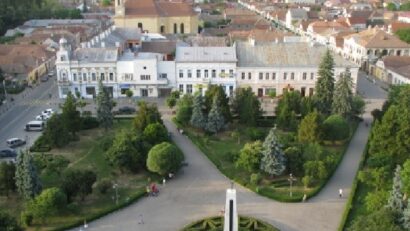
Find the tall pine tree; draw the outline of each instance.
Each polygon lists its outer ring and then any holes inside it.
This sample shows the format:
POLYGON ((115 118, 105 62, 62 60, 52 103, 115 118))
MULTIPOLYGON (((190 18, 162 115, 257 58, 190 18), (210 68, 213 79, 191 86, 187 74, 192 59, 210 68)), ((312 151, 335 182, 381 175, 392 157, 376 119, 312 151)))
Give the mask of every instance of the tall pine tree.
POLYGON ((113 123, 113 118, 112 109, 114 105, 114 104, 108 93, 104 88, 102 82, 103 81, 99 81, 99 88, 98 86, 99 91, 97 97, 97 119, 100 123, 101 126, 106 130, 112 127, 113 123))
POLYGON ((25 151, 20 153, 17 157, 16 168, 16 172, 15 176, 17 189, 20 195, 27 200, 32 199, 42 191, 42 185, 35 166, 32 156, 28 151, 25 151))
POLYGON ((204 101, 202 95, 199 93, 198 93, 194 96, 193 105, 192 114, 190 122, 192 126, 197 127, 195 128, 205 129, 206 123, 206 118, 203 111, 204 109, 204 101))
POLYGON ((62 114, 61 114, 64 125, 70 133, 74 136, 77 131, 79 131, 81 125, 80 120, 81 120, 79 111, 77 111, 77 104, 75 98, 71 92, 68 92, 66 99, 62 107, 62 114))
POLYGON ((320 63, 318 73, 318 77, 315 88, 316 94, 315 96, 318 110, 327 115, 330 111, 332 104, 334 88, 334 60, 329 50, 327 50, 320 63))
POLYGON ((215 96, 213 102, 212 107, 210 111, 208 116, 208 120, 206 126, 206 130, 211 133, 215 133, 215 134, 219 131, 225 126, 225 122, 224 117, 221 110, 220 105, 219 107, 220 103, 218 101, 218 97, 215 96))
POLYGON ((333 97, 332 109, 332 113, 337 114, 339 114, 345 117, 350 114, 351 114, 352 110, 353 99, 353 95, 352 91, 353 83, 351 78, 351 74, 349 68, 346 68, 345 72, 341 75, 338 81, 336 82, 335 89, 333 97))
POLYGON ((269 133, 267 137, 266 137, 262 147, 262 155, 260 169, 268 174, 277 176, 282 174, 285 169, 285 164, 286 160, 282 149, 282 145, 280 144, 276 135, 276 128, 272 128, 269 133))
POLYGON ((394 176, 393 181, 392 191, 390 193, 389 200, 388 198, 388 203, 386 206, 394 215, 398 217, 399 216, 403 213, 403 204, 402 183, 400 173, 401 169, 400 165, 397 165, 394 176))

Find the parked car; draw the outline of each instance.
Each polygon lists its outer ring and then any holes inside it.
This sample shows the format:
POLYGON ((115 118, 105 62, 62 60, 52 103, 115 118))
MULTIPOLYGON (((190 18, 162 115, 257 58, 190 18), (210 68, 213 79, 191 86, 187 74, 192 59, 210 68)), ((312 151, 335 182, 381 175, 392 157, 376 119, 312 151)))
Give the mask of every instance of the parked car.
POLYGON ((41 115, 50 116, 55 113, 54 110, 50 108, 51 109, 47 109, 43 111, 42 111, 41 115))
POLYGON ((6 141, 7 145, 11 148, 13 148, 27 144, 26 143, 26 141, 22 139, 18 138, 11 138, 6 141))
POLYGON ((122 106, 124 107, 119 108, 118 112, 120 113, 118 114, 134 114, 136 111, 136 109, 132 107, 126 106, 122 106))
POLYGON ((10 148, 6 149, 4 149, 0 150, 0 158, 6 158, 15 157, 17 156, 17 152, 14 150, 10 148))
POLYGON ((48 74, 48 77, 53 77, 54 75, 54 71, 50 71, 48 74))
POLYGON ((44 76, 43 77, 42 76, 40 80, 42 81, 40 82, 47 82, 48 80, 48 76, 44 76))
POLYGON ((47 121, 51 116, 46 114, 42 114, 37 116, 36 116, 35 120, 40 121, 47 121))

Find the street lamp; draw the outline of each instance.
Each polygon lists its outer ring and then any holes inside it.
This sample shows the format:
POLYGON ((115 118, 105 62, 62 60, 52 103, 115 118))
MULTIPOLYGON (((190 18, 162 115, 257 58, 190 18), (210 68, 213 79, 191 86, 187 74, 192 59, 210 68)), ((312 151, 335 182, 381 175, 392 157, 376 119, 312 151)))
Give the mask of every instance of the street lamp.
POLYGON ((294 178, 292 173, 290 173, 289 176, 288 180, 290 183, 290 185, 289 196, 292 197, 292 189, 293 181, 296 181, 296 178, 294 178))
POLYGON ((115 188, 115 197, 116 205, 118 205, 118 184, 115 184, 111 187, 113 187, 114 190, 115 188))
POLYGON ((5 100, 7 103, 7 97, 6 86, 4 78, 3 80, 3 86, 4 92, 5 100))

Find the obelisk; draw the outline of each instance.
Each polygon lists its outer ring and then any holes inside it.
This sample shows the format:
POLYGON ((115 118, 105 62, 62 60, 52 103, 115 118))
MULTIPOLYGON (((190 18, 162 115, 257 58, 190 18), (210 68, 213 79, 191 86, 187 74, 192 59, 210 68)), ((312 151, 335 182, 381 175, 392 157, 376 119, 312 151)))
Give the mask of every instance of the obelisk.
POLYGON ((236 191, 233 187, 233 181, 231 184, 231 188, 226 190, 226 202, 225 206, 224 223, 224 231, 238 231, 238 219, 237 206, 236 195, 236 191))

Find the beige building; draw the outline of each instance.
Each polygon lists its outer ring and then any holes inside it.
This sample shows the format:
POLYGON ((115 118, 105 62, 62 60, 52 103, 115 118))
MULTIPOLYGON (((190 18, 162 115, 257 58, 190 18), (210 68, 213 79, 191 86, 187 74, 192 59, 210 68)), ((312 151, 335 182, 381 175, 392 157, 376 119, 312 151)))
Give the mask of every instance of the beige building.
POLYGON ((115 0, 115 13, 114 22, 117 27, 134 28, 139 28, 143 31, 146 31, 150 33, 173 34, 196 34, 198 31, 198 19, 197 15, 193 10, 193 6, 185 1, 155 0, 115 0))

